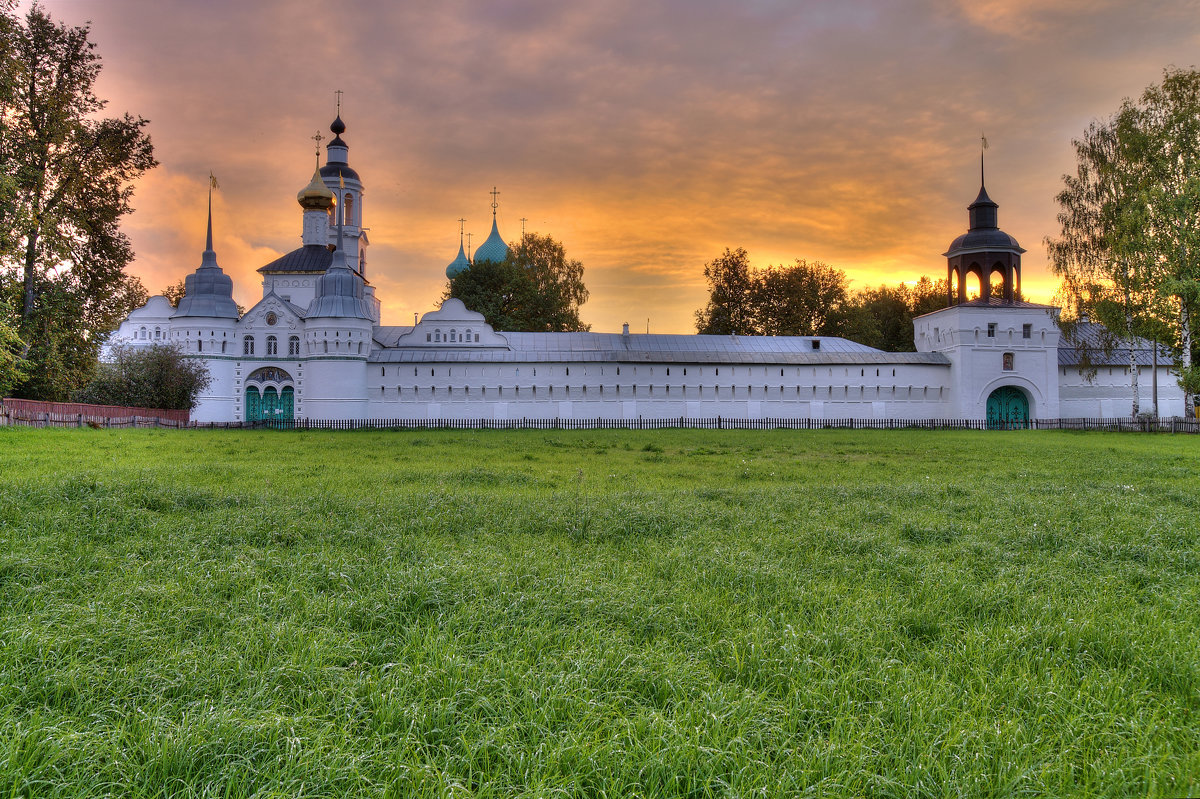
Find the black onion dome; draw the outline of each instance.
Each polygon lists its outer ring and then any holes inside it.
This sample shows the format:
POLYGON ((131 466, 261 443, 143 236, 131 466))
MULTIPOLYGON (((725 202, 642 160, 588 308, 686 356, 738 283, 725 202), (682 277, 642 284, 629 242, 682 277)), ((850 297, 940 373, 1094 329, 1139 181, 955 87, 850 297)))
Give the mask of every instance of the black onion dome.
POLYGON ((335 135, 334 139, 329 142, 326 148, 339 147, 347 147, 346 143, 341 139, 340 134, 345 133, 346 127, 339 114, 329 128, 335 135))

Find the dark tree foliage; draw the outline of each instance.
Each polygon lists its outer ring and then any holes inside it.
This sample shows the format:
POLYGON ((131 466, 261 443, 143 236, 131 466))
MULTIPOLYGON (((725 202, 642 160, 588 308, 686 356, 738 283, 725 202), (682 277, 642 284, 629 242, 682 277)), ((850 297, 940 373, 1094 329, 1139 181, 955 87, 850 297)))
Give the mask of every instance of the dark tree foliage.
POLYGON ((100 118, 105 103, 92 90, 101 65, 86 27, 75 28, 56 23, 36 4, 21 20, 0 12, 5 26, 0 66, 0 211, 0 296, 11 308, 8 321, 24 340, 28 378, 16 387, 16 395, 52 400, 63 399, 88 380, 94 370, 100 340, 147 297, 139 281, 123 272, 133 255, 128 239, 119 230, 120 219, 131 210, 132 181, 157 163, 141 117, 100 118))
POLYGON ((864 289, 854 294, 848 303, 846 324, 842 334, 848 339, 882 350, 896 352, 915 352, 913 320, 918 316, 947 307, 947 285, 944 279, 933 281, 925 275, 914 285, 901 284, 864 289))
POLYGON ((27 379, 28 364, 22 356, 27 348, 20 338, 15 327, 9 324, 7 320, 11 314, 4 303, 0 300, 0 399, 9 396, 14 386, 27 379))
POLYGON ((705 276, 709 284, 709 302, 696 315, 698 333, 724 335, 841 336, 885 351, 915 351, 913 318, 947 306, 947 282, 922 276, 915 285, 881 286, 851 293, 845 272, 823 263, 799 259, 789 266, 774 266, 759 270, 751 266, 745 249, 725 250, 724 254, 705 265, 705 276))
MULTIPOLYGON (((185 293, 186 282, 185 279, 181 279, 175 283, 169 285, 162 290, 161 294, 167 298, 172 307, 177 308, 185 293)), ((244 313, 239 306, 239 314, 244 313)))
POLYGON ((844 320, 848 296, 849 282, 844 272, 821 262, 798 260, 791 266, 770 267, 756 276, 752 293, 754 326, 755 333, 761 335, 796 336, 839 335, 844 320))
POLYGON ((754 305, 756 275, 750 265, 747 252, 741 248, 731 251, 727 247, 723 255, 704 265, 704 274, 709 286, 709 299, 707 305, 696 313, 697 333, 713 335, 752 335, 756 328, 754 305))
POLYGON ((89 384, 74 393, 74 401, 89 403, 163 409, 193 409, 199 394, 212 382, 207 368, 202 360, 186 357, 179 345, 155 345, 148 347, 133 347, 122 345, 114 348, 111 362, 100 363, 95 377, 89 384))
POLYGON ((729 335, 837 335, 843 323, 849 284, 844 272, 820 262, 799 260, 790 266, 773 266, 763 270, 752 268, 745 249, 727 250, 722 255, 705 265, 704 273, 709 285, 709 300, 705 307, 696 313, 697 329, 700 334, 729 335))
POLYGON ((477 263, 452 280, 443 298, 459 298, 469 309, 483 314, 487 323, 497 330, 519 332, 559 332, 584 331, 590 328, 580 320, 579 308, 590 296, 583 282, 583 265, 579 260, 568 259, 562 244, 550 237, 527 232, 520 244, 510 245, 508 258, 498 263, 488 261, 477 263))

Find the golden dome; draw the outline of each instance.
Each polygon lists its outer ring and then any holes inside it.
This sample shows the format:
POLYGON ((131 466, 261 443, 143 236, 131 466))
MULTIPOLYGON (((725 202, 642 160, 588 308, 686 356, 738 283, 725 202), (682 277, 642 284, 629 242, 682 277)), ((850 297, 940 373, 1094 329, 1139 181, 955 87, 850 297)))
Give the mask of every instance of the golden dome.
POLYGON ((305 209, 322 210, 327 211, 335 205, 335 197, 332 191, 326 187, 321 178, 319 167, 314 172, 312 179, 308 185, 297 194, 297 202, 305 209))

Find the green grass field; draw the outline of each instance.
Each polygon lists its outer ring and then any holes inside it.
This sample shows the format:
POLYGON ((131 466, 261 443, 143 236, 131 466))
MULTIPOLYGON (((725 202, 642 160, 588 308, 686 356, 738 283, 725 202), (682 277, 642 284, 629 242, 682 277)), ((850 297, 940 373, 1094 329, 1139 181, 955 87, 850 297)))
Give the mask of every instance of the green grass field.
POLYGON ((0 429, 0 796, 445 797, 794 796, 1183 796, 1200 791, 1200 438, 1103 434, 786 431, 285 433, 0 429))

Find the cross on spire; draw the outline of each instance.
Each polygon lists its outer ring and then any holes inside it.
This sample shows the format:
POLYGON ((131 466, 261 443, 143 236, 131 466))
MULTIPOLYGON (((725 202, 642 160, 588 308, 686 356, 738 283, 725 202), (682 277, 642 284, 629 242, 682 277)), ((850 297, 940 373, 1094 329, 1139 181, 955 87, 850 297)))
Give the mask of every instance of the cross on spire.
POLYGON ((460 244, 461 244, 465 228, 465 218, 460 218, 457 220, 460 224, 460 244))
POLYGON ((522 225, 521 232, 522 230, 522 242, 525 236, 526 230, 526 226, 527 218, 522 217, 520 221, 521 221, 522 225))
POLYGON ((311 138, 315 143, 315 154, 319 168, 320 152, 320 144, 325 138, 319 131, 311 138))
POLYGON ((337 115, 340 116, 340 110, 341 98, 343 91, 339 89, 335 91, 337 107, 337 115))
POLYGON ((491 206, 493 211, 493 215, 495 218, 498 206, 498 202, 496 201, 496 197, 500 194, 494 185, 492 192, 490 193, 492 197, 492 201, 491 206))
POLYGON ((467 252, 468 258, 470 258, 471 250, 471 240, 472 234, 467 232, 466 236, 467 240, 467 252))

